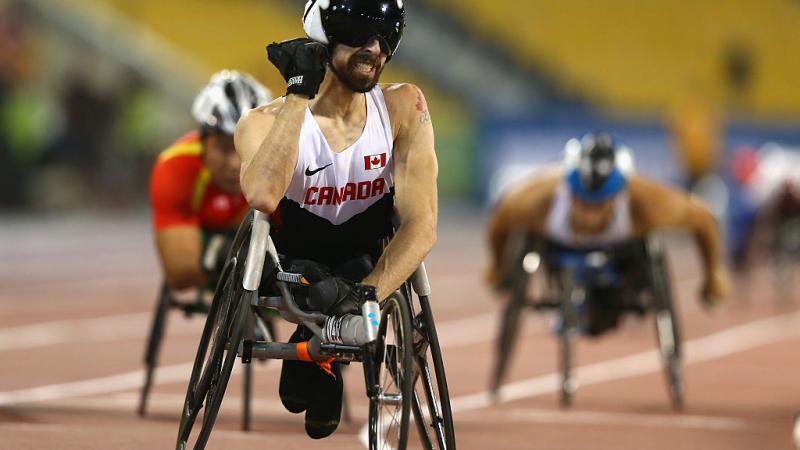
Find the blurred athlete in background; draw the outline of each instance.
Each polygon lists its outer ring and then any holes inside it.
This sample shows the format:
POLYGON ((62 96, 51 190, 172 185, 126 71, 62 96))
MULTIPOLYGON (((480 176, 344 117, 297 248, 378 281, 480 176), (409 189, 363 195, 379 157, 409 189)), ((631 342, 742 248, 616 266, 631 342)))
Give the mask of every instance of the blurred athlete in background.
POLYGON ((233 135, 237 121, 247 111, 272 100, 268 90, 248 74, 230 70, 224 70, 215 74, 194 100, 192 114, 198 129, 182 137, 159 155, 152 172, 150 184, 150 195, 157 250, 168 286, 173 289, 214 287, 214 280, 227 253, 226 236, 232 236, 249 208, 239 186, 240 159, 234 148, 233 135))
POLYGON ((773 255, 776 251, 791 250, 784 247, 799 247, 800 243, 796 242, 800 233, 800 156, 800 150, 769 143, 758 149, 750 147, 743 147, 736 150, 731 159, 731 172, 737 193, 730 221, 729 238, 732 260, 738 268, 749 268, 748 262, 754 251, 763 251, 765 248, 755 248, 754 238, 764 243, 773 255))
POLYGON ((565 168, 518 185, 500 199, 490 219, 488 235, 491 255, 491 266, 488 273, 488 281, 494 286, 502 289, 512 269, 503 264, 511 259, 504 253, 509 251, 508 239, 520 233, 542 237, 568 248, 584 249, 603 248, 645 236, 657 230, 670 228, 685 229, 693 233, 701 251, 704 270, 701 298, 706 305, 714 305, 727 294, 728 284, 726 272, 720 262, 720 237, 716 223, 708 209, 682 192, 659 184, 632 173, 632 158, 627 151, 622 151, 612 136, 607 133, 589 133, 580 140, 572 140, 567 145, 567 162, 565 168))

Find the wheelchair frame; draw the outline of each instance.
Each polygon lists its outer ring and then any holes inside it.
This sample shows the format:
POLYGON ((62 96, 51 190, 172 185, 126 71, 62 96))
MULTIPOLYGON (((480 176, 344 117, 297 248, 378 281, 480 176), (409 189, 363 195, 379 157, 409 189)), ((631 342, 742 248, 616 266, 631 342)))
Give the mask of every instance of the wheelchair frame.
MULTIPOLYGON (((325 340, 324 328, 332 318, 319 312, 301 310, 294 301, 289 285, 300 279, 296 274, 284 273, 271 237, 268 216, 258 211, 250 211, 238 230, 214 296, 196 357, 183 408, 176 446, 178 450, 189 448, 190 435, 200 409, 205 406, 202 426, 193 446, 195 450, 203 449, 211 433, 234 362, 238 356, 246 365, 253 359, 298 359, 318 361, 332 360, 347 364, 354 361, 362 362, 367 396, 370 402, 369 419, 369 449, 383 448, 389 436, 392 448, 400 450, 405 448, 412 413, 424 448, 432 450, 455 449, 455 437, 443 362, 429 301, 430 287, 423 263, 406 283, 380 306, 381 317, 375 339, 363 343, 329 342, 325 340), (315 336, 307 343, 260 342, 253 336, 251 322, 255 309, 260 307, 275 308, 286 321, 306 326, 315 336), (260 297, 258 291, 266 262, 277 269, 275 284, 281 294, 277 297, 260 297), (393 420, 385 427, 386 411, 394 409, 393 420), (298 344, 303 344, 303 351, 298 351, 298 344), (244 257, 244 268, 240 262, 244 257)), ((368 324, 366 310, 363 319, 368 324)))
MULTIPOLYGON (((174 309, 183 312, 186 317, 190 317, 195 314, 207 314, 210 306, 204 299, 206 291, 205 289, 199 289, 195 301, 180 301, 174 297, 166 282, 162 282, 156 302, 143 358, 145 378, 141 389, 137 412, 140 417, 147 417, 147 407, 162 344, 169 311, 174 309)), ((241 430, 248 431, 251 426, 251 408, 252 366, 248 365, 244 367, 241 430)), ((253 328, 258 326, 264 336, 271 340, 274 336, 274 331, 271 321, 256 316, 256 323, 252 324, 253 328)))
MULTIPOLYGON (((579 307, 587 298, 587 292, 589 288, 573 268, 565 267, 554 269, 548 265, 540 247, 541 240, 531 236, 526 236, 519 242, 512 261, 511 296, 501 316, 501 324, 497 342, 497 355, 490 390, 494 396, 498 395, 514 349, 521 324, 523 308, 531 308, 537 310, 555 310, 561 326, 558 335, 559 341, 560 403, 563 408, 571 406, 573 395, 577 388, 577 382, 573 375, 574 339, 580 334, 579 323, 579 307), (554 284, 558 294, 555 298, 530 298, 528 291, 531 277, 540 270, 544 270, 548 284, 554 284), (535 267, 525 267, 524 261, 525 257, 536 259, 535 267)), ((644 255, 648 263, 646 274, 647 288, 651 298, 648 310, 654 312, 656 335, 672 407, 677 410, 683 408, 684 388, 680 361, 681 355, 681 341, 677 315, 672 298, 670 277, 663 245, 656 236, 644 237, 644 255)), ((594 263, 588 259, 606 257, 608 252, 591 251, 586 253, 583 264, 590 266, 594 263)))

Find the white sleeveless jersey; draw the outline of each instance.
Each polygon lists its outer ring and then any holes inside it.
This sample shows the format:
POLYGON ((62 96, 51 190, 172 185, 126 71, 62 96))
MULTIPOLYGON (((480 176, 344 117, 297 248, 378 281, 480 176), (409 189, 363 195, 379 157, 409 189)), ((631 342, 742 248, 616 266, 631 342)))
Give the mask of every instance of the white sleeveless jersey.
POLYGON ((331 150, 310 109, 306 110, 300 137, 298 161, 285 197, 296 203, 303 209, 336 225, 340 225, 368 208, 391 191, 394 185, 393 172, 393 134, 382 90, 377 86, 365 95, 367 108, 366 123, 361 135, 351 146, 338 153, 331 150))
POLYGON ((367 112, 364 129, 355 142, 341 152, 333 152, 309 108, 306 112, 300 134, 298 159, 288 188, 273 218, 277 233, 275 237, 279 252, 295 258, 312 259, 332 266, 365 254, 375 259, 383 246, 379 243, 393 232, 392 218, 394 213, 393 136, 388 110, 380 86, 364 94, 367 112))
POLYGON ((573 233, 569 221, 569 212, 572 205, 572 194, 567 183, 563 182, 557 190, 546 221, 546 231, 548 238, 568 247, 599 247, 619 243, 631 239, 633 234, 633 229, 630 204, 627 189, 615 197, 612 216, 605 230, 599 233, 587 235, 573 233))

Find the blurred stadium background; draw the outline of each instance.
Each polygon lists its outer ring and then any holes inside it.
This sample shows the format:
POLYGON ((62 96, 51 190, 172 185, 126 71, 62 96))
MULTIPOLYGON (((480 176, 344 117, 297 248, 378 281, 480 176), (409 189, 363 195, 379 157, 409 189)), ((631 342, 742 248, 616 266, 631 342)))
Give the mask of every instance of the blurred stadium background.
MULTIPOLYGON (((498 173, 557 159, 566 138, 594 128, 610 128, 635 150, 640 171, 677 183, 702 171, 726 171, 726 158, 715 158, 743 145, 759 146, 770 140, 789 145, 800 143, 800 59, 800 3, 788 0, 767 0, 757 3, 735 0, 679 1, 663 0, 549 1, 409 0, 407 29, 400 51, 382 80, 419 83, 429 98, 434 119, 441 170, 440 190, 446 199, 483 201, 498 173)), ((279 95, 285 84, 265 57, 264 44, 303 34, 298 16, 303 0, 134 0, 0 0, 0 202, 5 210, 64 211, 91 209, 145 209, 148 172, 157 152, 192 125, 188 112, 192 97, 213 71, 230 66, 253 74, 279 95)))
MULTIPOLYGON (((154 158, 164 147, 194 126, 188 110, 196 91, 220 68, 247 70, 280 96, 286 84, 265 57, 265 44, 302 35, 300 12, 305 0, 0 0, 0 316, 8 364, 0 391, 0 448, 23 448, 46 431, 41 427, 13 427, 13 422, 80 421, 94 405, 90 421, 112 431, 78 427, 50 429, 52 439, 114 448, 156 448, 143 440, 152 432, 167 447, 174 438, 174 407, 183 397, 187 363, 196 346, 199 321, 179 328, 163 361, 175 370, 159 379, 165 420, 145 422, 131 419, 141 377, 140 354, 160 273, 148 226, 147 185, 154 158), (86 327, 85 317, 108 328, 86 327), (125 411, 122 417, 109 414, 115 407, 125 411), (52 383, 62 391, 52 399, 52 383), (54 336, 41 332, 56 326, 54 336)), ((543 164, 558 162, 566 139, 596 128, 614 132, 633 149, 639 172, 681 187, 712 173, 729 191, 714 208, 722 218, 739 198, 732 163, 737 150, 775 143, 800 158, 800 39, 800 0, 685 0, 407 0, 407 28, 398 52, 381 80, 413 82, 424 89, 433 116, 439 158, 443 232, 429 263, 434 285, 442 287, 437 319, 443 319, 454 395, 472 401, 488 369, 473 362, 492 354, 498 304, 482 283, 484 210, 501 186, 543 164)), ((535 431, 565 449, 564 439, 584 437, 598 448, 617 448, 635 438, 675 448, 778 448, 758 445, 766 441, 788 443, 789 412, 797 409, 797 357, 797 302, 782 304, 794 312, 776 328, 768 321, 755 325, 771 329, 768 339, 729 328, 784 312, 769 302, 792 290, 759 267, 738 281, 734 298, 758 297, 760 302, 737 302, 715 316, 707 316, 694 302, 699 273, 686 241, 677 241, 678 294, 689 337, 696 340, 713 332, 740 340, 728 360, 715 351, 690 361, 695 416, 649 416, 666 411, 657 371, 631 381, 625 377, 582 392, 589 409, 616 411, 623 426, 587 428, 587 415, 546 416, 547 427, 527 428, 501 408, 494 424, 483 405, 460 417, 462 438, 474 448, 531 448, 519 433, 535 431), (674 425, 633 429, 630 412, 638 412, 650 426, 656 421, 674 425), (696 426, 698 414, 727 420, 722 428, 696 426), (679 433, 684 445, 669 446, 679 433)), ((555 371, 550 329, 541 323, 528 330, 530 357, 517 367, 514 378, 555 371)), ((639 327, 608 344, 581 347, 590 363, 652 348, 652 330, 639 327)), ((294 434, 276 433, 282 448, 307 448, 294 434)), ((346 435, 325 443, 351 449, 353 440, 346 435)), ((800 177, 800 168, 779 161, 777 166, 800 177)), ((554 395, 532 405, 555 405, 554 395)))

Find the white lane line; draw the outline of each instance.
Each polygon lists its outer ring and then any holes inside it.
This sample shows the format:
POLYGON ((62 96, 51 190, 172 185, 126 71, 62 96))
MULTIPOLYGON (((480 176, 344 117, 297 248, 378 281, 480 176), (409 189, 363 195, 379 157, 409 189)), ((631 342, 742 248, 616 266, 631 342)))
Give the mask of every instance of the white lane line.
MULTIPOLYGON (((0 351, 13 350, 71 343, 81 343, 107 341, 142 337, 147 330, 147 325, 151 319, 151 312, 101 317, 90 319, 55 321, 0 330, 0 351)), ((0 405, 7 405, 45 401, 96 394, 104 394, 141 388, 144 378, 144 372, 140 370, 105 377, 36 387, 4 392, 0 392, 0 405)), ((492 313, 444 322, 439 327, 443 340, 443 346, 450 347, 486 340, 492 333, 475 333, 474 329, 481 329, 495 324, 496 314, 492 313)), ((190 375, 192 363, 157 368, 154 384, 186 383, 190 375)), ((270 364, 267 368, 271 370, 280 366, 279 364, 270 364)))
MULTIPOLYGON (((119 394, 100 397, 67 398, 50 401, 39 407, 48 409, 59 408, 67 409, 94 410, 102 412, 108 412, 112 411, 125 412, 133 411, 138 407, 140 398, 139 392, 124 392, 119 394)), ((148 413, 169 413, 179 417, 185 397, 183 394, 166 394, 153 392, 148 398, 148 413)), ((278 399, 271 400, 267 399, 251 398, 252 413, 275 414, 287 411, 278 399)), ((236 386, 229 384, 224 401, 219 411, 236 413, 242 411, 242 397, 234 394, 241 390, 236 386)))
MULTIPOLYGON (((130 372, 105 377, 66 383, 56 384, 4 392, 0 392, 0 406, 47 401, 66 398, 109 393, 127 390, 142 387, 144 380, 144 370, 138 370, 130 372)), ((186 382, 189 378, 193 365, 192 363, 188 363, 157 368, 155 376, 161 383, 174 382, 186 382)))
POLYGON ((0 329, 0 351, 27 349, 38 347, 78 342, 82 343, 116 339, 125 339, 142 336, 146 331, 146 326, 153 313, 133 313, 86 319, 66 320, 47 322, 10 328, 0 329))
MULTIPOLYGON (((714 360, 784 340, 800 337, 800 311, 783 315, 759 320, 684 342, 685 355, 683 365, 685 366, 714 360)), ((662 371, 659 353, 656 349, 632 355, 583 366, 576 369, 576 377, 581 385, 592 385, 662 371)), ((500 388, 498 402, 508 402, 559 391, 560 374, 556 372, 504 385, 500 388)), ((495 402, 488 391, 478 393, 451 399, 451 405, 454 412, 468 411, 491 406, 495 402)))
MULTIPOLYGON (((704 337, 685 342, 686 356, 684 365, 713 360, 746 350, 796 336, 800 333, 800 311, 790 314, 760 320, 726 330, 704 337)), ((0 405, 10 405, 117 392, 141 388, 144 376, 142 369, 131 372, 105 377, 4 392, 0 392, 0 405)), ((658 352, 654 350, 576 368, 577 377, 584 386, 661 371, 658 352)), ((558 388, 558 373, 552 373, 502 386, 500 392, 500 401, 504 402, 556 392, 558 388)), ((185 383, 191 371, 192 363, 157 368, 155 384, 185 383)), ((487 391, 455 398, 451 402, 454 412, 467 411, 490 406, 493 402, 487 391)), ((491 323, 492 313, 481 316, 442 323, 441 329, 448 334, 455 333, 460 336, 466 335, 458 331, 461 326, 473 330, 476 324, 491 323)), ((271 364, 265 369, 274 370, 279 364, 271 364)), ((463 342, 446 340, 460 346, 463 342)), ((474 333, 486 339, 486 333, 474 333)))
POLYGON ((532 409, 514 409, 510 410, 499 411, 489 415, 481 414, 482 423, 491 422, 506 423, 510 421, 533 423, 565 424, 572 425, 600 425, 629 427, 634 426, 643 427, 676 428, 730 431, 746 429, 748 425, 746 420, 736 418, 712 416, 686 415, 645 414, 635 413, 620 413, 597 411, 563 411, 532 409))
MULTIPOLYGON (((788 339, 800 337, 800 310, 789 314, 762 319, 731 328, 706 336, 684 342, 685 355, 683 366, 715 360, 740 352, 788 339)), ((552 393, 559 391, 560 373, 554 372, 548 374, 504 385, 500 388, 498 399, 493 399, 489 391, 484 391, 451 399, 452 413, 460 413, 481 409, 497 404, 552 393)), ((575 369, 576 377, 581 385, 590 385, 619 380, 661 371, 660 355, 657 349, 584 366, 575 369)), ((359 441, 366 446, 364 437, 367 432, 367 423, 359 430, 359 441)))
MULTIPOLYGON (((106 394, 142 388, 144 381, 144 369, 130 372, 104 377, 16 390, 12 391, 0 392, 0 406, 31 403, 102 394, 106 394)), ((156 369, 154 385, 176 383, 187 384, 193 366, 193 362, 175 365, 159 367, 156 369)), ((277 370, 280 364, 270 364, 262 368, 258 364, 253 367, 255 373, 277 370)), ((238 373, 241 368, 241 364, 236 364, 233 369, 232 376, 238 373)))
POLYGON ((132 272, 128 275, 118 275, 118 271, 114 276, 103 276, 85 277, 85 272, 75 277, 67 277, 63 279, 54 279, 49 274, 47 277, 37 274, 35 279, 20 279, 21 275, 15 275, 17 281, 4 283, 0 288, 0 295, 9 296, 30 295, 39 291, 52 296, 52 291, 57 288, 64 289, 87 289, 148 286, 152 284, 154 293, 158 286, 154 282, 159 276, 157 272, 148 270, 147 274, 142 274, 141 268, 131 268, 132 272))

